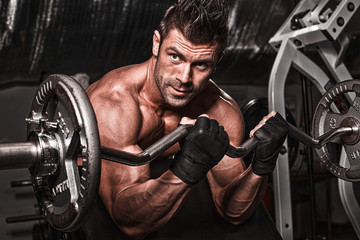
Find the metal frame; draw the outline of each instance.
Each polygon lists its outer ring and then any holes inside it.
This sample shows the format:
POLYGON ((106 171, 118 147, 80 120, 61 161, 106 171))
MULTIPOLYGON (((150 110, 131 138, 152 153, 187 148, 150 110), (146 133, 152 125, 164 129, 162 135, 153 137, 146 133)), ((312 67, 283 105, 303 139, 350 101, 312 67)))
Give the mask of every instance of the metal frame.
MULTIPOLYGON (((329 0, 302 0, 293 11, 275 35, 270 39, 269 43, 278 51, 270 76, 268 88, 268 101, 269 110, 276 110, 285 117, 285 101, 284 92, 287 75, 292 67, 309 79, 314 84, 321 94, 325 93, 329 83, 330 79, 325 72, 302 51, 305 46, 313 46, 321 57, 332 76, 331 77, 337 82, 353 79, 346 67, 342 62, 342 57, 346 49, 349 42, 342 32, 349 21, 360 5, 360 0, 343 0, 333 9, 328 6, 329 0), (338 41, 341 47, 338 53, 335 48, 330 42, 334 40, 338 41)), ((276 221, 276 225, 280 233, 285 240, 293 239, 292 209, 291 204, 290 177, 288 158, 287 153, 279 155, 276 168, 273 174, 276 221)), ((360 209, 353 192, 352 183, 339 180, 339 188, 341 200, 358 237, 360 238, 360 218, 355 216, 360 216, 360 209)), ((340 164, 346 164, 347 161, 346 154, 342 154, 340 164)))

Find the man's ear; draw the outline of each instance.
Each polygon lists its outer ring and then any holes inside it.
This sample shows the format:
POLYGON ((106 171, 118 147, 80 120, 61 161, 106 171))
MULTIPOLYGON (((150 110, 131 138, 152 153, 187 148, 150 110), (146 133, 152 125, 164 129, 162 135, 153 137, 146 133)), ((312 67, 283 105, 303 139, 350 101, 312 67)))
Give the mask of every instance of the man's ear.
POLYGON ((155 30, 153 36, 153 41, 152 52, 155 57, 158 57, 159 50, 160 46, 160 42, 161 38, 160 34, 158 30, 155 30))

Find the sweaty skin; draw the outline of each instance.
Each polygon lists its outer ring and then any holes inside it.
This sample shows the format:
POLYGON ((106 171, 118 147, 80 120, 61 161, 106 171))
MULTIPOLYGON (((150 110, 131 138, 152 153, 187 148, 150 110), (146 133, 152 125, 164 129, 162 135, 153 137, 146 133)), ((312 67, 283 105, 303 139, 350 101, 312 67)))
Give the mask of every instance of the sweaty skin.
MULTIPOLYGON (((241 113, 234 100, 219 88, 210 78, 221 56, 215 52, 217 45, 195 45, 186 39, 177 29, 172 29, 160 46, 160 34, 156 30, 153 37, 153 56, 146 62, 113 70, 101 79, 90 86, 87 91, 97 117, 101 143, 104 146, 136 154, 178 127, 179 122, 190 122, 202 114, 206 114, 223 125, 229 136, 231 145, 239 146, 243 140, 244 124, 241 113)), ((193 186, 184 183, 169 170, 156 179, 150 179, 150 165, 133 167, 102 160, 100 196, 115 223, 124 233, 133 238, 142 238, 165 225, 176 212, 193 186)), ((207 175, 214 203, 220 215, 233 224, 239 224, 248 218, 261 200, 266 186, 267 178, 256 175, 251 171, 251 167, 246 170, 242 159, 233 159, 225 156, 207 175)), ((164 153, 164 157, 173 155, 181 148, 176 144, 164 153)))

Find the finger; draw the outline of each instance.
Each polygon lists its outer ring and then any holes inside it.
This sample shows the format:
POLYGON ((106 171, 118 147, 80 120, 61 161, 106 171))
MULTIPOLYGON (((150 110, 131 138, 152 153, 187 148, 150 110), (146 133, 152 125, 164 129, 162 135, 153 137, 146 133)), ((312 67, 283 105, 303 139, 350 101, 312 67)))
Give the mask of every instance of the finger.
POLYGON ((256 127, 250 131, 249 136, 251 139, 253 137, 255 132, 260 128, 261 128, 262 125, 258 127, 256 127))
POLYGON ((209 115, 204 113, 205 114, 202 114, 198 117, 205 117, 209 118, 209 115))
POLYGON ((208 117, 204 116, 200 116, 197 120, 195 124, 195 126, 196 126, 200 128, 206 129, 209 128, 210 124, 210 119, 208 117))
POLYGON ((194 119, 192 119, 187 117, 183 117, 180 122, 181 125, 193 124, 191 125, 195 124, 196 120, 194 119))
POLYGON ((262 119, 258 125, 262 125, 260 124, 264 125, 266 122, 268 120, 276 115, 278 113, 274 110, 269 113, 269 114, 262 118, 262 119))
POLYGON ((262 118, 262 119, 257 126, 261 126, 265 124, 268 119, 269 118, 266 117, 262 118))
POLYGON ((220 128, 219 123, 215 120, 214 119, 210 119, 210 132, 214 133, 212 134, 216 134, 216 135, 220 133, 219 129, 220 131, 220 128))
POLYGON ((272 117, 276 115, 277 113, 277 111, 273 110, 266 116, 272 117))
POLYGON ((253 137, 254 133, 257 129, 255 127, 254 129, 250 131, 249 136, 251 139, 253 137))
POLYGON ((250 131, 249 136, 251 139, 253 136, 255 131, 262 127, 264 124, 265 126, 266 121, 272 117, 274 117, 277 113, 278 112, 274 110, 270 112, 267 116, 263 117, 261 121, 250 131))
POLYGON ((251 138, 252 138, 255 131, 256 131, 264 125, 267 120, 267 119, 264 118, 250 131, 249 136, 251 138))

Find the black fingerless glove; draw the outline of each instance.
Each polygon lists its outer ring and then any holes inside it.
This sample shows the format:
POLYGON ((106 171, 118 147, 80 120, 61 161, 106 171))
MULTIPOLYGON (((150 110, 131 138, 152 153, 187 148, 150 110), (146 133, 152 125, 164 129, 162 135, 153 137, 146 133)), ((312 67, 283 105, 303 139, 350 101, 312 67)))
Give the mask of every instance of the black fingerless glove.
POLYGON ((275 116, 267 120, 265 124, 254 133, 254 138, 259 141, 256 149, 255 156, 252 163, 252 171, 256 174, 262 176, 268 175, 273 172, 276 165, 276 161, 280 150, 284 142, 288 132, 288 124, 278 112, 275 116))
POLYGON ((208 171, 222 159, 226 152, 229 146, 229 138, 223 127, 215 120, 210 119, 206 117, 199 117, 194 126, 184 140, 180 141, 181 150, 176 154, 173 162, 170 167, 170 169, 175 175, 188 184, 195 184, 205 177, 208 171))

